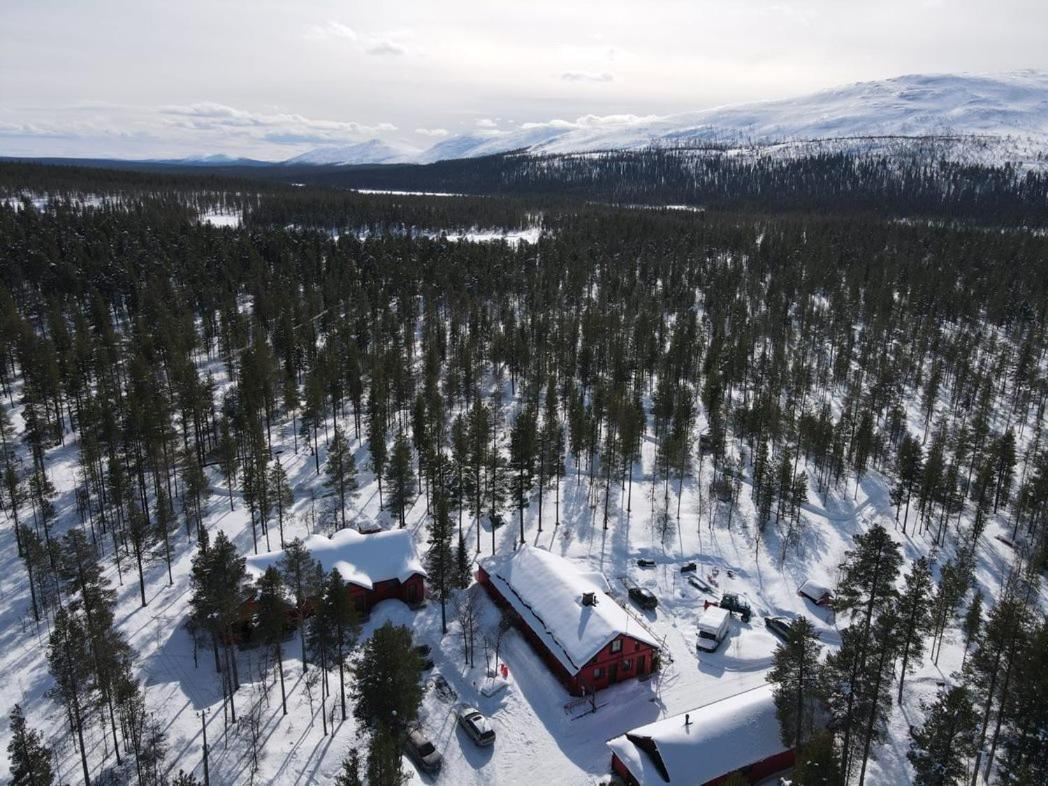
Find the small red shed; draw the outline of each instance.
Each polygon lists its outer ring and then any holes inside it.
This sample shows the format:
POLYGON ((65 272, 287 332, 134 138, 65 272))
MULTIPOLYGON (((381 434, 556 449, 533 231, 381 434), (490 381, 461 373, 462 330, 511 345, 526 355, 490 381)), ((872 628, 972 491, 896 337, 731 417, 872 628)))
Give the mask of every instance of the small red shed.
POLYGON ((477 577, 497 605, 506 610, 530 643, 569 692, 576 696, 604 688, 615 683, 649 674, 654 668, 658 644, 652 634, 626 612, 608 593, 608 583, 601 574, 587 571, 567 559, 542 549, 524 545, 511 555, 490 558, 482 562, 477 577))

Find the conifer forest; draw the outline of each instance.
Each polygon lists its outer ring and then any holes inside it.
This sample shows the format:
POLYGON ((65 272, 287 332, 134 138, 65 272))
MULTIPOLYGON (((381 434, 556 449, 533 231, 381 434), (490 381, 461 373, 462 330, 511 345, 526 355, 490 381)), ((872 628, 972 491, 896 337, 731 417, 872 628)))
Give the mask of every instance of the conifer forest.
POLYGON ((0 713, 1 780, 19 784, 406 783, 522 783, 609 784, 609 738, 769 682, 783 743, 797 752, 792 784, 1030 785, 1048 783, 1048 180, 1009 167, 815 153, 783 159, 664 149, 576 157, 505 155, 425 165, 197 170, 0 162, 0 713), (605 575, 611 592, 660 644, 655 674, 573 700, 477 581, 478 569, 527 545, 549 550, 605 575), (350 529, 368 539, 406 530, 425 576, 424 599, 355 605, 345 571, 322 566, 314 545, 350 529), (745 594, 755 613, 714 655, 695 651, 695 621, 722 592, 745 594), (444 757, 439 777, 400 756, 410 730, 420 730, 444 757), (491 717, 499 741, 482 749, 456 723, 456 701, 491 717), (796 594, 808 580, 833 593, 832 609, 796 594), (634 586, 658 595, 657 612, 629 605, 634 586), (765 616, 793 619, 782 641, 765 630, 765 616))

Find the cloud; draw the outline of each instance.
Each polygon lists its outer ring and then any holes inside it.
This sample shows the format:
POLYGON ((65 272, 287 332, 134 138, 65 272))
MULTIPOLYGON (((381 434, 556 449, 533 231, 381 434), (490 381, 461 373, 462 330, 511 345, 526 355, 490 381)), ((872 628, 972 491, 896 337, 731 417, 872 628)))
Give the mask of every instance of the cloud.
POLYGON ((561 73, 559 77, 562 81, 575 82, 609 83, 614 81, 614 75, 606 72, 596 73, 569 71, 561 73))
POLYGON ((498 125, 496 121, 489 118, 483 118, 476 120, 476 126, 480 128, 490 129, 494 129, 498 125))
POLYGON ((88 109, 76 107, 42 116, 0 116, 0 139, 18 141, 22 147, 30 147, 33 140, 50 140, 65 150, 93 149, 118 151, 136 149, 127 146, 127 140, 139 141, 144 149, 165 153, 238 152, 278 157, 301 151, 303 147, 365 141, 397 130, 397 126, 389 122, 367 123, 309 117, 297 113, 276 111, 256 112, 216 102, 198 102, 184 105, 141 106, 115 105, 106 108, 88 109))
POLYGON ((450 132, 446 129, 442 128, 434 128, 430 129, 424 128, 416 128, 414 133, 421 135, 431 137, 444 137, 448 136, 450 132))
POLYGON ((543 122, 524 122, 520 128, 529 129, 550 127, 552 128, 577 129, 619 125, 626 126, 652 122, 660 119, 658 115, 641 115, 627 114, 597 115, 589 114, 576 118, 575 120, 555 119, 543 122))
POLYGON ((305 28, 302 36, 308 40, 348 42, 355 49, 365 54, 375 56, 399 56, 407 53, 407 48, 396 40, 405 37, 405 33, 389 32, 380 35, 359 33, 349 26, 337 21, 330 20, 322 24, 308 24, 305 28))
POLYGON ((307 39, 316 40, 335 40, 340 39, 352 41, 358 40, 358 34, 351 27, 336 21, 330 20, 323 24, 311 24, 306 26, 304 35, 307 39))
POLYGON ((406 51, 404 47, 387 40, 382 40, 365 49, 366 54, 376 56, 390 55, 395 56, 403 55, 406 51))
POLYGON ((396 126, 390 123, 364 124, 353 121, 340 121, 309 118, 296 113, 257 113, 213 102, 202 102, 189 105, 173 105, 158 107, 154 111, 162 123, 174 127, 203 132, 228 132, 235 131, 261 139, 276 141, 282 139, 293 139, 299 142, 319 142, 344 141, 348 138, 363 138, 397 130, 396 126))

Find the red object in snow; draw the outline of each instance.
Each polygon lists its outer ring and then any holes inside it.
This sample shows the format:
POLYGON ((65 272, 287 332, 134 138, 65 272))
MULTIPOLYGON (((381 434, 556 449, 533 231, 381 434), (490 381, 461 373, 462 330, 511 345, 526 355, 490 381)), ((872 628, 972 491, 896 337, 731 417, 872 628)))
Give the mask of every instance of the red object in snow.
POLYGON ((500 668, 501 674, 503 678, 507 678, 509 671, 507 665, 503 663, 500 668))

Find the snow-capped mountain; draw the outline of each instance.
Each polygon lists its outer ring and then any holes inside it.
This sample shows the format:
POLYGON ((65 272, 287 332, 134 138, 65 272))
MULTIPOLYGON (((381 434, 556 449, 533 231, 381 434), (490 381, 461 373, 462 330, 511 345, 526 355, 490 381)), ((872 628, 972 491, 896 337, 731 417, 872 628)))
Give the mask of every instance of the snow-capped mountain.
POLYGON ((988 136, 1002 138, 1026 138, 1048 147, 1048 72, 1025 71, 995 76, 914 75, 879 81, 858 83, 795 98, 723 107, 658 118, 607 120, 592 118, 569 123, 549 123, 498 136, 473 155, 525 148, 534 153, 571 153, 605 149, 633 149, 649 146, 676 146, 707 142, 769 143, 866 137, 988 136), (543 128, 550 134, 538 143, 531 142, 543 128))
POLYGON ((885 80, 856 83, 795 98, 727 106, 661 117, 589 117, 524 124, 513 131, 485 131, 450 137, 421 152, 392 147, 378 140, 342 148, 321 148, 287 163, 387 163, 409 161, 423 163, 525 150, 533 154, 566 154, 602 150, 692 146, 705 143, 773 145, 802 143, 835 149, 897 151, 901 146, 884 138, 954 138, 946 147, 949 157, 1005 160, 1031 160, 1048 151, 1048 73, 1030 70, 998 75, 911 75, 885 80))
POLYGON ((306 164, 321 165, 386 164, 413 161, 420 153, 420 149, 404 144, 387 142, 376 139, 372 139, 364 142, 338 146, 327 146, 315 149, 283 162, 288 165, 306 164))

